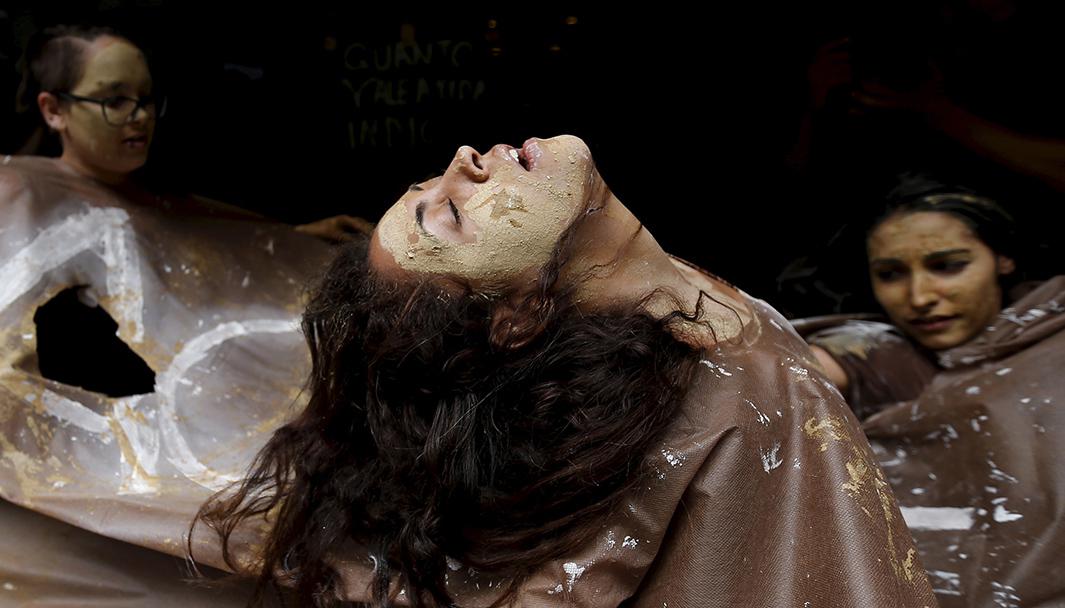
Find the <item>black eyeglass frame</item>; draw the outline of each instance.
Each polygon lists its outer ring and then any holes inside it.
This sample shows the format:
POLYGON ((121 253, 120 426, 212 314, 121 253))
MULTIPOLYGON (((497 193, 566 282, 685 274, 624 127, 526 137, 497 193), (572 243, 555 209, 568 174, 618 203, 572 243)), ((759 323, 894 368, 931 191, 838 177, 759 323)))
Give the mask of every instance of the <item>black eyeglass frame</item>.
POLYGON ((52 94, 60 98, 72 101, 85 102, 97 104, 101 107, 101 111, 106 122, 112 126, 120 127, 130 123, 139 110, 149 111, 147 107, 152 106, 156 119, 162 118, 165 114, 168 100, 165 96, 158 98, 152 95, 139 98, 134 98, 126 96, 112 96, 104 98, 95 98, 82 96, 60 91, 53 91, 52 94), (113 122, 108 115, 108 105, 117 101, 132 101, 135 105, 123 122, 113 122))

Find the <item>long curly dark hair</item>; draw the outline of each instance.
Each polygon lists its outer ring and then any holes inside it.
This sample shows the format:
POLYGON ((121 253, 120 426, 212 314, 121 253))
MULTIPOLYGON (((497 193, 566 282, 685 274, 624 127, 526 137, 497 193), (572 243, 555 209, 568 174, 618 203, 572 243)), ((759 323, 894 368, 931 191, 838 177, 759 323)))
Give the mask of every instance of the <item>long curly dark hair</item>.
POLYGON ((358 546, 368 551, 374 566, 371 606, 391 606, 401 588, 412 606, 453 606, 445 581, 448 558, 510 582, 502 604, 535 569, 587 542, 628 492, 652 470, 645 458, 676 415, 699 359, 699 351, 672 336, 671 323, 698 318, 699 309, 656 318, 642 311, 641 302, 606 312, 577 311, 572 291, 557 281, 564 262, 565 236, 532 291, 493 297, 450 281, 390 282, 367 268, 365 245, 346 247, 332 264, 310 302, 302 321, 313 362, 307 409, 272 435, 241 484, 205 502, 193 524, 204 522, 220 536, 226 563, 239 570, 229 550, 229 537, 243 521, 266 516, 272 526, 260 558, 257 591, 249 604, 260 605, 266 589, 280 580, 294 587, 300 606, 342 606, 335 560, 358 546))

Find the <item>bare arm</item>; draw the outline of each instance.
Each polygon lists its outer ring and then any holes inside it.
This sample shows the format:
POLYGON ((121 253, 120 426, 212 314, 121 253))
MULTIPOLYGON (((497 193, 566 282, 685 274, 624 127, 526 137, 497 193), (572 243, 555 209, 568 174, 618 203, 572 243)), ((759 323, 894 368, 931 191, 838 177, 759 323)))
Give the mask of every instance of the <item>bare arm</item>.
POLYGON ((826 43, 818 48, 807 69, 808 100, 796 136, 796 141, 785 161, 793 170, 801 171, 806 167, 814 144, 816 116, 824 110, 830 93, 837 88, 849 87, 852 83, 852 73, 849 54, 849 38, 843 38, 826 43))
POLYGON ((831 354, 820 346, 809 345, 819 363, 831 382, 835 385, 840 392, 845 392, 849 386, 849 381, 845 372, 843 369, 831 354))
POLYGON ((864 83, 862 89, 852 94, 857 103, 869 110, 900 110, 913 112, 922 118, 930 128, 941 133, 976 153, 1016 172, 1037 178, 1056 190, 1065 192, 1065 140, 1023 134, 977 115, 950 100, 942 91, 942 84, 937 73, 935 77, 915 91, 901 92, 876 83, 864 83))
POLYGON ((954 103, 931 109, 928 115, 928 122, 932 127, 977 153, 1017 172, 1038 178, 1058 191, 1065 191, 1065 141, 1023 134, 978 116, 954 103))
POLYGON ((374 224, 360 217, 345 215, 339 215, 294 227, 298 231, 313 236, 333 244, 337 244, 351 241, 359 235, 369 236, 374 228, 374 224))

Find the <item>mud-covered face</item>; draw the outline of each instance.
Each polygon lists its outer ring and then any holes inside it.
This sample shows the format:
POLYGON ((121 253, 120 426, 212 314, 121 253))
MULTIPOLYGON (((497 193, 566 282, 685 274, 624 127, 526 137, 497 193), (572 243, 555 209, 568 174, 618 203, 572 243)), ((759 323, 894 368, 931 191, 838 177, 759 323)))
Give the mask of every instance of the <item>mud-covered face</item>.
MULTIPOLYGON (((142 166, 146 162, 155 126, 155 110, 138 109, 126 124, 117 126, 108 123, 99 104, 81 101, 65 101, 60 111, 61 117, 57 129, 62 133, 64 146, 63 159, 91 174, 109 177, 125 175, 142 166)), ((138 99, 151 94, 153 84, 143 52, 124 39, 112 37, 101 37, 86 48, 84 73, 81 79, 68 93, 82 97, 100 99, 122 96, 138 99)))
POLYGON ((968 342, 993 322, 1002 305, 1002 295, 998 280, 1000 275, 1013 271, 1013 261, 1003 256, 997 256, 964 222, 949 214, 938 212, 916 212, 889 217, 871 233, 867 243, 871 279, 875 296, 893 322, 919 343, 932 350, 942 350, 968 342))
POLYGON ((484 284, 505 284, 540 268, 549 261, 560 236, 586 208, 598 177, 588 147, 577 137, 565 135, 548 139, 530 139, 520 148, 499 144, 482 156, 468 146, 461 147, 443 176, 414 186, 382 217, 371 240, 370 263, 380 271, 449 276, 484 284))

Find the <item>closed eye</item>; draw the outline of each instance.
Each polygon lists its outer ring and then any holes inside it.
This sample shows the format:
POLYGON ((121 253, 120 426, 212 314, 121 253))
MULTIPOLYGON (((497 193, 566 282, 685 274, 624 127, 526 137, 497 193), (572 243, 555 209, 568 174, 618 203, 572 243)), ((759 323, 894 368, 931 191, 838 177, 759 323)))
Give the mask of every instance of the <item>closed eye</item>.
POLYGON ((462 225, 462 219, 460 214, 457 208, 449 197, 448 203, 453 215, 457 225, 461 227, 462 225))

